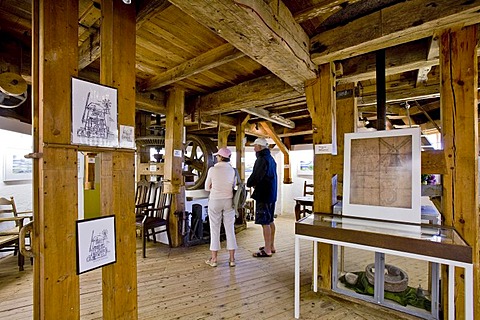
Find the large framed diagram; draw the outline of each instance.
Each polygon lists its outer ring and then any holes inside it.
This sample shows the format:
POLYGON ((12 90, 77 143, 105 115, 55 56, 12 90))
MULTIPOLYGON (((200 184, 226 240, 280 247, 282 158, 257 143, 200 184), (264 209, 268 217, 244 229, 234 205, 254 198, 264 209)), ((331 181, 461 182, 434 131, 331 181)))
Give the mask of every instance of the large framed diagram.
POLYGON ((117 89, 82 80, 72 77, 72 144, 77 144, 104 147, 118 147, 117 107, 117 89))
POLYGON ((351 216, 384 220, 417 223, 421 223, 421 159, 420 128, 411 128, 398 130, 356 133, 346 134, 345 139, 343 198, 343 215, 351 216))

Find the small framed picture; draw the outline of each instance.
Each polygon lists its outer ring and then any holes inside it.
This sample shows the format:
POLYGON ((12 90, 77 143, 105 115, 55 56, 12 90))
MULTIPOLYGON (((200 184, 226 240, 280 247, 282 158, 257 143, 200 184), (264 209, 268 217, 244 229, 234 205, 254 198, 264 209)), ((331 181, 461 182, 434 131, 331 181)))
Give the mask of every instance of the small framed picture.
POLYGON ((116 262, 116 238, 115 215, 83 220, 78 220, 76 225, 77 245, 77 274, 81 274, 85 272, 99 268, 116 262))
POLYGON ((33 163, 32 159, 28 159, 23 156, 27 154, 32 151, 24 149, 7 149, 4 155, 4 174, 3 181, 8 182, 13 181, 28 180, 32 180, 33 170, 33 163))
POLYGON ((409 129, 345 134, 344 176, 343 189, 343 215, 402 222, 421 223, 421 156, 420 131, 418 127, 409 129))

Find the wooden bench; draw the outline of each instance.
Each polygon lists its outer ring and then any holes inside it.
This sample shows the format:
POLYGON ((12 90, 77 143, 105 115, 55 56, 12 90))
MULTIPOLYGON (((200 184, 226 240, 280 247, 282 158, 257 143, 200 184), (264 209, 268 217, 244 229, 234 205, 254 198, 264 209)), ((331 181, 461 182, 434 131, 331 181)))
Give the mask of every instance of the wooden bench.
POLYGON ((18 266, 20 271, 24 271, 24 258, 19 249, 19 236, 20 230, 24 225, 24 220, 27 219, 32 220, 31 211, 17 212, 13 196, 8 199, 1 197, 0 200, 0 252, 9 252, 13 251, 14 255, 18 255, 18 266))

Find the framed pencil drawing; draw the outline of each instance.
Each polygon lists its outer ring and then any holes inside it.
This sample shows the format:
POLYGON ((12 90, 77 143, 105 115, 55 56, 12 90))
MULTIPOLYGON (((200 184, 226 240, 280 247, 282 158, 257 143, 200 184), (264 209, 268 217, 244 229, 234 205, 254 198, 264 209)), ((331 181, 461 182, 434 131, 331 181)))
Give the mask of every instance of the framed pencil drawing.
POLYGON ((343 215, 394 221, 420 223, 421 219, 421 162, 420 131, 418 127, 409 129, 345 134, 344 176, 343 193, 343 215))
POLYGON ((111 215, 92 219, 78 220, 76 225, 77 245, 77 274, 79 274, 108 265, 116 262, 116 241, 115 216, 111 215))
POLYGON ((76 144, 103 147, 118 147, 117 107, 117 89, 82 80, 72 77, 72 144, 76 144))

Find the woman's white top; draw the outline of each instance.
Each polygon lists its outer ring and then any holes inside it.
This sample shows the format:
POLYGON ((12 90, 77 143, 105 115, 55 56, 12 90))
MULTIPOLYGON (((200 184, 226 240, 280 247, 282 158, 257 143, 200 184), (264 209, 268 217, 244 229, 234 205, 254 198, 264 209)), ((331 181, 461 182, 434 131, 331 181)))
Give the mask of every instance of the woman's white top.
POLYGON ((229 199, 233 198, 233 190, 235 179, 235 172, 233 168, 230 163, 226 162, 217 162, 213 167, 209 168, 205 184, 205 190, 210 192, 209 199, 229 199))

